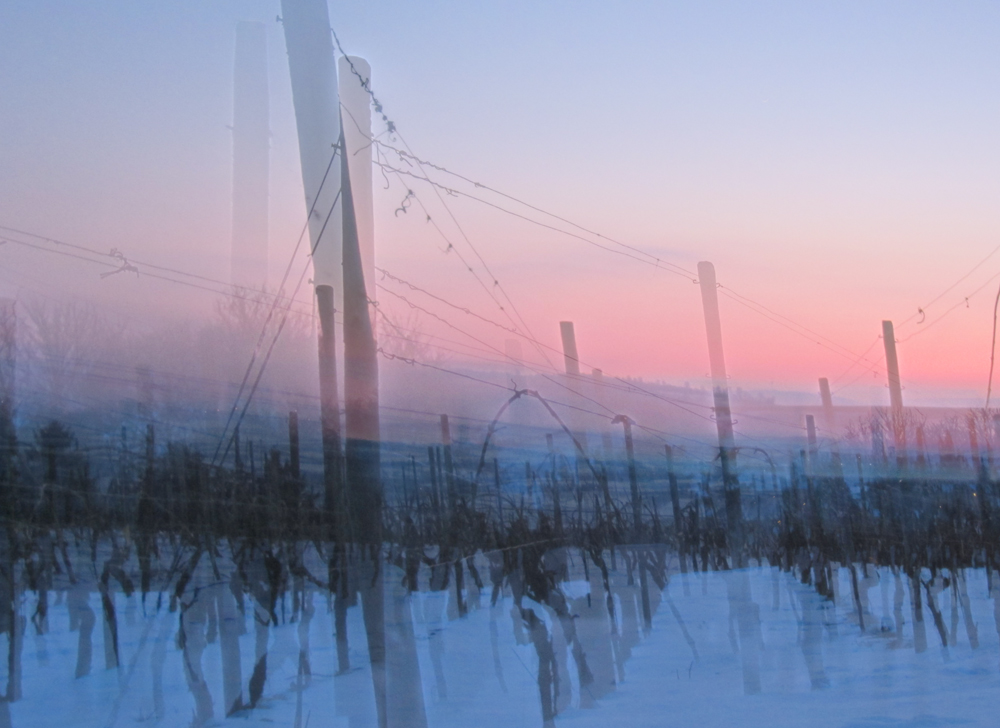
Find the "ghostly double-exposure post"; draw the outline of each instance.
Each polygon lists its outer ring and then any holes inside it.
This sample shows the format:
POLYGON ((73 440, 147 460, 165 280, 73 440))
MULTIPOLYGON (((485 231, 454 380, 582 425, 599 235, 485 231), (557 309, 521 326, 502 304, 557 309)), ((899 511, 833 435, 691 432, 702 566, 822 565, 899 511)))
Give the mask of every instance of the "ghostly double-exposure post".
POLYGON ((282 15, 289 58, 317 296, 321 318, 320 361, 325 480, 328 521, 334 528, 336 544, 330 566, 330 587, 336 590, 336 623, 339 673, 347 670, 347 608, 360 591, 379 725, 425 726, 408 593, 389 592, 389 635, 386 629, 386 567, 382 558, 382 489, 380 465, 378 354, 373 317, 374 236, 371 187, 370 68, 362 58, 346 57, 336 61, 326 0, 282 0, 282 15), (344 429, 341 441, 333 311, 343 312, 344 429), (392 644, 392 654, 387 656, 387 643, 392 644))
POLYGON ((715 270, 712 262, 698 262, 698 276, 702 295, 713 387, 714 411, 719 441, 719 455, 725 498, 730 550, 734 565, 743 565, 743 519, 739 486, 735 471, 735 443, 723 347, 715 270))
POLYGON ((351 181, 351 191, 354 201, 355 226, 357 231, 362 267, 368 299, 372 303, 377 299, 375 284, 375 253, 372 166, 371 98, 370 94, 371 68, 365 59, 355 56, 342 56, 338 59, 339 91, 340 95, 345 155, 351 181))
POLYGON ((338 82, 327 4, 316 0, 283 0, 281 17, 285 36, 299 144, 300 160, 320 330, 318 342, 324 482, 324 519, 333 548, 329 566, 330 588, 336 590, 335 601, 338 671, 343 672, 349 668, 346 621, 347 607, 351 600, 346 569, 346 536, 343 471, 334 312, 343 293, 339 287, 343 228, 342 218, 340 144, 341 139, 338 82))
POLYGON ((745 693, 752 694, 760 692, 760 630, 759 607, 752 601, 744 551, 744 527, 739 485, 735 472, 735 443, 723 349, 715 270, 711 262, 698 262, 698 273, 704 309, 712 378, 715 415, 719 441, 719 455, 722 474, 728 529, 728 546, 732 564, 741 570, 725 575, 732 619, 738 624, 745 693))
POLYGON ((345 474, 349 522, 360 550, 359 580, 379 721, 382 726, 424 728, 426 721, 411 613, 410 597, 394 567, 382 560, 382 512, 384 500, 380 461, 378 353, 374 322, 374 247, 372 219, 370 101, 368 90, 371 69, 363 59, 345 56, 340 63, 343 115, 350 119, 343 121, 341 169, 343 209, 344 342, 345 359, 345 474))
POLYGON ((341 161, 344 234, 343 262, 344 284, 344 314, 345 444, 344 452, 347 518, 349 529, 358 548, 356 568, 368 641, 369 653, 380 725, 387 722, 386 663, 383 574, 379 570, 381 566, 381 527, 382 491, 380 473, 377 352, 362 267, 347 158, 344 154, 341 161))
POLYGON ((337 159, 341 137, 337 74, 326 3, 315 0, 283 0, 282 19, 286 42, 299 145, 301 170, 308 220, 308 227, 317 307, 320 319, 319 360, 325 494, 324 498, 327 516, 331 520, 340 494, 342 475, 334 313, 338 305, 343 228, 342 223, 341 165, 337 159))
POLYGON ((236 33, 234 75, 232 244, 231 281, 233 285, 248 288, 262 288, 267 282, 268 244, 268 186, 270 142, 266 33, 264 23, 243 21, 237 24, 236 33))

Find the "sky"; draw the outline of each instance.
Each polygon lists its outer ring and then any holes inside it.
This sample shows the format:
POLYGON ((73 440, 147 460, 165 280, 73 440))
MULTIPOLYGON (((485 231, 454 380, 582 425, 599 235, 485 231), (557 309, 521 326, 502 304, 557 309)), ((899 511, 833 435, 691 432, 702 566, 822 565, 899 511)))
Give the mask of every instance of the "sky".
MULTIPOLYGON (((330 2, 330 19, 346 51, 369 59, 374 90, 399 132, 385 143, 408 145, 416 155, 606 237, 600 238, 437 171, 434 179, 590 240, 557 233, 466 197, 454 197, 421 183, 375 174, 376 246, 379 266, 461 307, 511 327, 508 313, 545 345, 559 349, 559 320, 574 320, 582 361, 610 373, 704 386, 709 377, 700 292, 692 281, 698 261, 710 260, 717 269, 728 370, 734 386, 815 392, 817 377, 830 377, 836 397, 845 402, 887 404, 880 321, 896 321, 905 400, 977 403, 985 397, 1000 258, 998 221, 1000 8, 991 3, 799 2, 330 2), (610 238, 663 260, 659 267, 596 247, 596 243, 625 253, 610 238), (407 188, 417 195, 400 214, 407 188)), ((9 1, 0 5, 0 224, 226 281, 229 267, 233 48, 236 22, 257 19, 267 26, 271 109, 271 276, 280 276, 306 219, 291 94, 278 1, 71 2, 9 1)), ((98 301, 133 318, 207 315, 214 293, 126 273, 100 279, 101 267, 8 243, 0 246, 0 294, 98 301)), ((405 294, 453 323, 450 328, 379 290, 387 314, 423 330, 450 360, 497 355, 509 333, 411 291, 405 294)))

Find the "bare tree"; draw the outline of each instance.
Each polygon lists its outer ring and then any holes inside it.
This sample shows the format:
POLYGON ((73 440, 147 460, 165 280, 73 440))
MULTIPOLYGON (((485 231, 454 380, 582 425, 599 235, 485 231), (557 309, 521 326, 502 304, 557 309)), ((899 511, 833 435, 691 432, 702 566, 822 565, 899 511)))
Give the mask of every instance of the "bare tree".
POLYGON ((379 339, 381 347, 387 352, 398 357, 432 363, 442 363, 449 359, 447 353, 431 344, 431 337, 424 329, 423 318, 418 311, 412 310, 401 316, 394 314, 390 317, 380 310, 377 319, 379 323, 379 339))

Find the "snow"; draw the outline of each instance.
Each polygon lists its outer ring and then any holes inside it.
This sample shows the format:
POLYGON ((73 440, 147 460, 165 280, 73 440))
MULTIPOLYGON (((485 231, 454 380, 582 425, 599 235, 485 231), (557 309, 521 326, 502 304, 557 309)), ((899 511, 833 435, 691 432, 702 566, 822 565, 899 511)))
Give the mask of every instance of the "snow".
MULTIPOLYGON (((985 572, 968 570, 968 595, 980 645, 974 649, 950 587, 936 596, 950 642, 943 648, 925 598, 926 651, 915 651, 909 588, 904 589, 902 637, 881 628, 893 625, 894 576, 883 568, 871 579, 865 633, 859 628, 847 570, 840 571, 835 605, 790 575, 764 565, 741 572, 673 575, 655 605, 651 629, 644 634, 636 591, 621 574, 612 574, 617 635, 612 641, 615 665, 600 666, 589 612, 577 615, 578 630, 598 669, 611 669, 616 689, 590 700, 583 696, 573 660, 551 611, 545 616, 547 629, 564 656, 560 726, 607 728, 611 726, 801 726, 862 728, 994 725, 1000 676, 1000 646, 985 572), (729 601, 743 582, 749 586, 750 603, 760 609, 759 633, 740 634, 740 613, 729 601), (745 655, 759 654, 759 694, 745 694, 745 655)), ((88 604, 96 616, 91 674, 74 679, 79 633, 70 631, 67 598, 50 592, 49 632, 38 636, 29 620, 22 644, 23 698, 8 705, 12 727, 73 726, 77 727, 226 725, 245 726, 376 726, 373 689, 360 606, 347 613, 352 670, 337 677, 333 617, 323 592, 309 592, 316 613, 308 625, 310 676, 299 676, 300 624, 287 623, 271 629, 268 639, 268 677, 259 706, 224 719, 222 662, 219 638, 205 637, 200 663, 212 702, 210 719, 201 722, 185 668, 185 652, 178 645, 179 612, 169 612, 166 596, 158 612, 156 594, 146 597, 145 612, 137 597, 116 596, 122 667, 104 670, 104 634, 100 595, 90 592, 88 604)), ((428 726, 542 726, 537 676, 538 660, 530 640, 517 638, 510 594, 492 608, 487 593, 465 618, 458 618, 448 593, 419 593, 409 597, 428 726)), ((254 666, 254 631, 249 608, 240 645, 244 698, 254 666)), ((586 603, 587 582, 576 578, 567 592, 574 606, 586 603)), ((37 595, 25 593, 19 614, 31 617, 37 595)), ((547 609, 530 604, 541 616, 547 609)), ((0 638, 4 655, 8 637, 0 638)), ((6 685, 6 663, 0 675, 6 685)))

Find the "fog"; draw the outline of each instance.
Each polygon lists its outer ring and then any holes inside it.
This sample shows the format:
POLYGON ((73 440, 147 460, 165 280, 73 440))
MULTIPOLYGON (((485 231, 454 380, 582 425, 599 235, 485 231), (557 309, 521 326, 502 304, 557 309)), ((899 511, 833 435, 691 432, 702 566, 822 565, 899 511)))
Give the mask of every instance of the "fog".
POLYGON ((45 1, 0 9, 0 541, 0 726, 129 725, 451 726, 456 725, 987 725, 1000 662, 1000 410, 994 390, 1000 248, 996 241, 996 8, 852 3, 829 8, 656 5, 343 3, 318 0, 145 4, 109 0, 78 7, 45 1))

